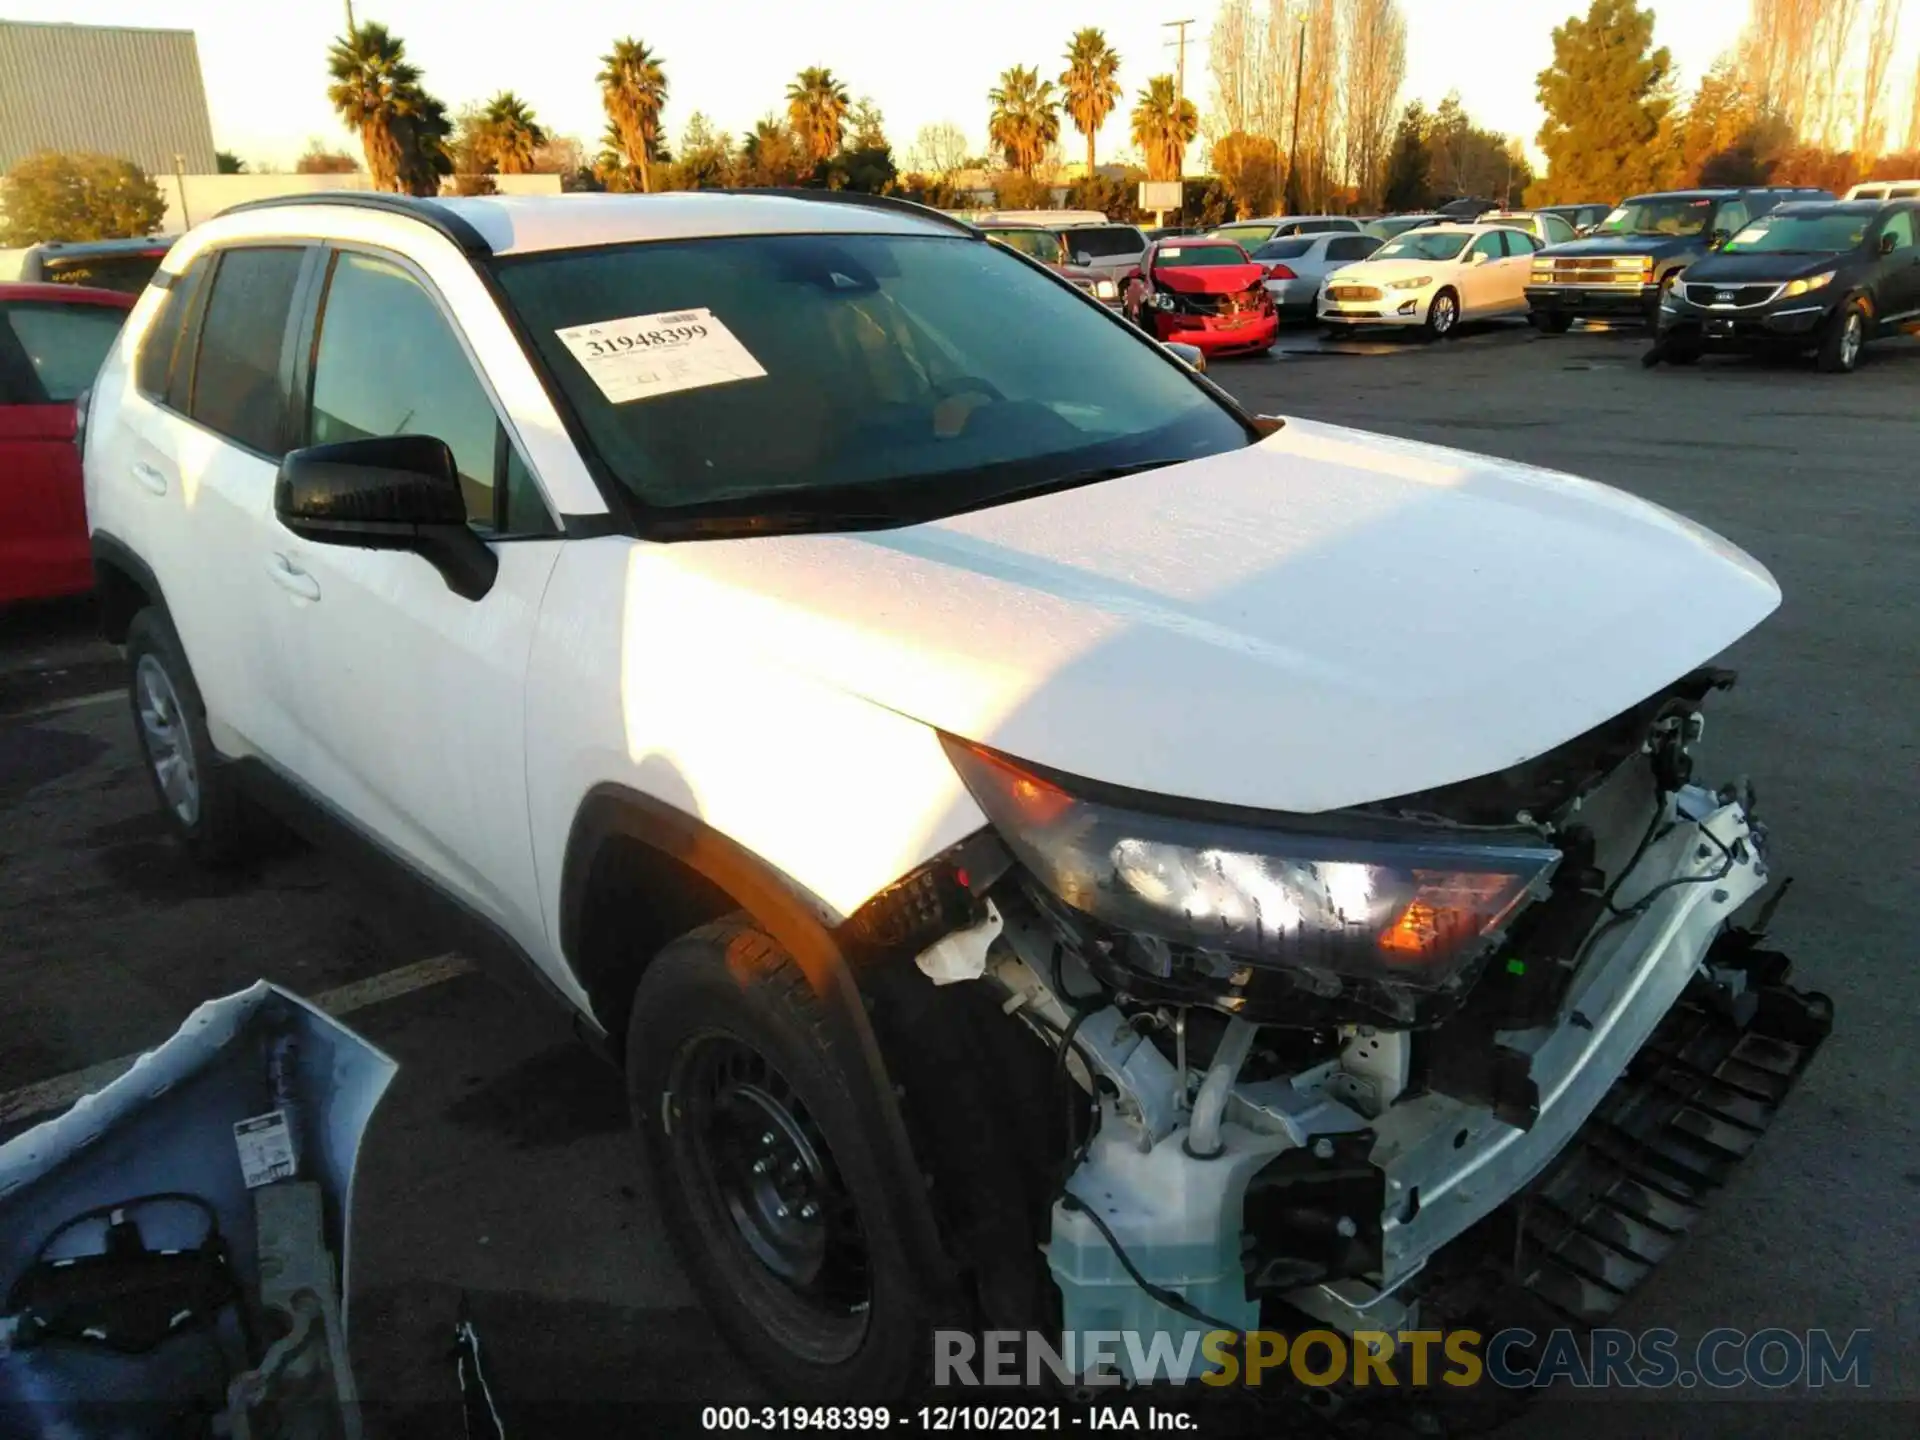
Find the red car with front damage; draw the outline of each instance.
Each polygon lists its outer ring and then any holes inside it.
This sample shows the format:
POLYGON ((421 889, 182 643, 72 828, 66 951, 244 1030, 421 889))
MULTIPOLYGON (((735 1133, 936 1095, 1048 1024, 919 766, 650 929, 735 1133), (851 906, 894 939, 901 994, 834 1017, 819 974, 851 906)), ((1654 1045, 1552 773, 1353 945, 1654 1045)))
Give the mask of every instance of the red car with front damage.
POLYGON ((76 446, 77 401, 90 386, 138 296, 62 283, 0 284, 0 603, 84 593, 93 586, 93 570, 79 453, 76 446))
POLYGON ((1149 246, 1138 268, 1125 279, 1124 310, 1131 320, 1163 342, 1193 345, 1209 356, 1236 353, 1267 353, 1277 338, 1278 316, 1265 284, 1267 267, 1251 260, 1240 246, 1230 241, 1184 238, 1161 240, 1149 246))

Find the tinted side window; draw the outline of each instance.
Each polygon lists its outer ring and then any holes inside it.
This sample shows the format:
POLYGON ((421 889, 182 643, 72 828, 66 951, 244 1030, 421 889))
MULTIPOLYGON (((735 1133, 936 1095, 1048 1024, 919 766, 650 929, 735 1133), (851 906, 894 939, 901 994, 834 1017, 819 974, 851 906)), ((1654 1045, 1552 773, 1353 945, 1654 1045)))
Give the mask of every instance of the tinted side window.
POLYGON ((1730 234, 1736 234, 1748 224, 1750 216, 1747 206, 1737 201, 1723 206, 1713 222, 1712 229, 1727 231, 1730 234))
POLYGON ((1334 262, 1349 262, 1364 259, 1382 243, 1376 238, 1365 236, 1340 236, 1329 241, 1327 245, 1327 259, 1334 262))
MULTIPOLYGON (((470 523, 478 528, 527 527, 521 518, 496 515, 496 482, 504 467, 509 497, 517 484, 522 507, 533 497, 531 479, 505 439, 504 430, 457 334, 431 294, 405 270, 382 259, 343 252, 335 262, 321 317, 309 415, 311 444, 323 444, 368 437, 407 434, 431 435, 444 441, 454 454, 470 523)), ((529 513, 544 518, 544 508, 535 503, 529 513)))
POLYGON ((238 248, 221 253, 200 331, 189 412, 194 420, 262 454, 278 459, 287 449, 288 417, 279 374, 283 340, 304 252, 296 248, 238 248))
POLYGON ((1884 225, 1882 233, 1883 237, 1889 235, 1896 237, 1893 249, 1897 251, 1914 247, 1916 241, 1915 236, 1914 215, 1913 211, 1900 211, 1889 217, 1884 225))
POLYGON ((1529 256, 1541 245, 1531 234, 1517 230, 1499 232, 1505 243, 1505 248, 1507 256, 1529 256))
POLYGON ((1084 252, 1096 259, 1139 254, 1145 248, 1146 242, 1143 233, 1130 226, 1090 226, 1072 228, 1065 233, 1073 252, 1084 252))
POLYGON ((140 341, 135 370, 135 384, 140 393, 156 401, 164 401, 196 289, 207 268, 205 259, 197 259, 186 271, 173 277, 170 287, 164 292, 159 310, 140 341))
POLYGON ((1489 232, 1478 239, 1471 248, 1469 255, 1485 256, 1490 259, 1499 258, 1504 254, 1500 239, 1500 232, 1489 232))

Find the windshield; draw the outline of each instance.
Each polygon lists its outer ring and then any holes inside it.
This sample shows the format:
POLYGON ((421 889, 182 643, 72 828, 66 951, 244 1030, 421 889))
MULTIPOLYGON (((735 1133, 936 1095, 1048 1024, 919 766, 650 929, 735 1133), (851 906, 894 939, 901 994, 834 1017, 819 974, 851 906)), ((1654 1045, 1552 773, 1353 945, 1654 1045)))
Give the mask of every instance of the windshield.
POLYGON ((984 230, 988 239, 1005 245, 1033 258, 1049 264, 1064 263, 1065 255, 1061 239, 1053 232, 1042 229, 994 229, 984 230))
POLYGON ((1813 215, 1783 215, 1775 213, 1756 220, 1741 231, 1723 247, 1722 253, 1838 253, 1852 250, 1860 244, 1874 217, 1870 214, 1829 213, 1813 215))
POLYGON ((1258 246, 1271 238, 1276 227, 1270 223, 1226 226, 1208 232, 1208 238, 1227 240, 1246 246, 1258 246))
POLYGON ((598 461, 646 507, 670 508, 684 516, 779 517, 768 524, 829 529, 835 512, 847 523, 905 523, 989 503, 1027 490, 1210 455, 1251 443, 1246 424, 1161 351, 1116 324, 1103 309, 997 248, 962 236, 756 235, 637 243, 589 251, 549 252, 494 262, 500 283, 546 369, 572 406, 598 461))
POLYGON ((1247 254, 1238 245, 1216 244, 1182 244, 1178 245, 1163 245, 1156 253, 1155 268, 1191 268, 1247 264, 1247 254))
POLYGON ((1649 200, 1631 200, 1614 209, 1599 225, 1598 233, 1604 235, 1654 235, 1693 236, 1704 232, 1712 216, 1715 202, 1711 199, 1675 197, 1649 200))
POLYGON ((1318 243, 1320 237, 1304 236, 1268 242, 1256 251, 1254 258, 1261 260, 1287 260, 1304 256, 1318 243))
POLYGON ((1371 258, 1376 260, 1409 259, 1440 261, 1454 259, 1472 237, 1461 232, 1438 232, 1424 229, 1407 232, 1389 241, 1374 252, 1371 258))

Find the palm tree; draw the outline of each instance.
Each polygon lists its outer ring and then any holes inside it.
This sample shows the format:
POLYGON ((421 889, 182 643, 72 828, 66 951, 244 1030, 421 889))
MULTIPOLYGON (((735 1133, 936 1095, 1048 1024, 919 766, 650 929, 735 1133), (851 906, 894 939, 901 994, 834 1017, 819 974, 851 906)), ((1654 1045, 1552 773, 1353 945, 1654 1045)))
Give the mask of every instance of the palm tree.
POLYGON ((650 165, 658 145, 661 113, 667 101, 668 85, 661 58, 632 37, 616 41, 610 53, 600 58, 603 67, 596 77, 602 88, 603 104, 629 166, 638 171, 641 191, 651 189, 650 165))
POLYGON ((809 67, 802 70, 787 90, 788 112, 793 128, 803 145, 809 162, 817 166, 841 149, 845 124, 851 109, 849 91, 824 67, 809 67))
POLYGON ((992 107, 989 130, 990 142, 1002 150, 1009 165, 1030 176, 1059 134, 1059 115, 1052 81, 1041 81, 1035 68, 1015 66, 1002 73, 999 85, 988 93, 992 107))
POLYGON ((408 108, 393 121, 393 133, 398 147, 397 188, 408 194, 430 197, 439 194, 443 177, 451 174, 454 168, 450 145, 454 127, 443 103, 416 86, 410 94, 408 108))
POLYGON ((482 113, 480 134, 486 157, 491 159, 501 174, 523 174, 530 172, 537 150, 547 142, 547 132, 536 120, 529 106, 511 91, 502 91, 491 100, 482 113))
POLYGON ((419 69, 405 60, 404 43, 376 21, 356 26, 330 46, 327 64, 333 81, 328 88, 327 97, 348 127, 359 132, 370 177, 376 189, 393 191, 401 188, 400 174, 404 160, 398 122, 418 112, 421 98, 419 69))
POLYGON ((799 154, 791 124, 772 114, 757 122, 753 130, 742 141, 738 167, 744 184, 759 186, 782 186, 794 184, 798 178, 799 154))
POLYGON ((1123 96, 1117 77, 1120 59, 1099 28, 1088 27, 1075 32, 1065 56, 1068 64, 1060 79, 1066 109, 1087 142, 1087 178, 1092 179, 1095 170, 1096 135, 1123 96))
POLYGON ((1199 131, 1199 116, 1193 103, 1177 94, 1172 76, 1163 75, 1151 78, 1147 89, 1140 92, 1131 114, 1131 137, 1146 157, 1149 180, 1181 179, 1186 149, 1199 131))

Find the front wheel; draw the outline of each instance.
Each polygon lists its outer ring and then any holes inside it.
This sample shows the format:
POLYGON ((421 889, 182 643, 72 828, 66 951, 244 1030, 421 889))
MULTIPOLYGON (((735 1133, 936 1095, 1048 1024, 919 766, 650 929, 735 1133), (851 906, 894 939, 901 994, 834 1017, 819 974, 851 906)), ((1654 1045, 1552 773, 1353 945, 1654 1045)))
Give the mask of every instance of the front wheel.
POLYGON ((1460 310, 1458 297, 1452 289, 1441 289, 1430 302, 1425 321, 1425 331, 1429 339, 1441 339, 1450 336, 1455 330, 1459 320, 1460 310))
POLYGON ((1848 299, 1829 323, 1817 353, 1817 363, 1820 370, 1829 373, 1850 373, 1856 369, 1866 342, 1868 318, 1865 309, 1857 299, 1848 299))
POLYGON ((627 1045, 629 1099, 652 1189, 678 1253, 713 1317, 778 1399, 895 1399, 908 1395, 931 1349, 930 1324, 883 1189, 884 1168, 852 1098, 851 1087, 867 1082, 859 1058, 835 1050, 824 1005, 786 950, 742 916, 701 927, 667 946, 646 969, 630 1012, 627 1045))

